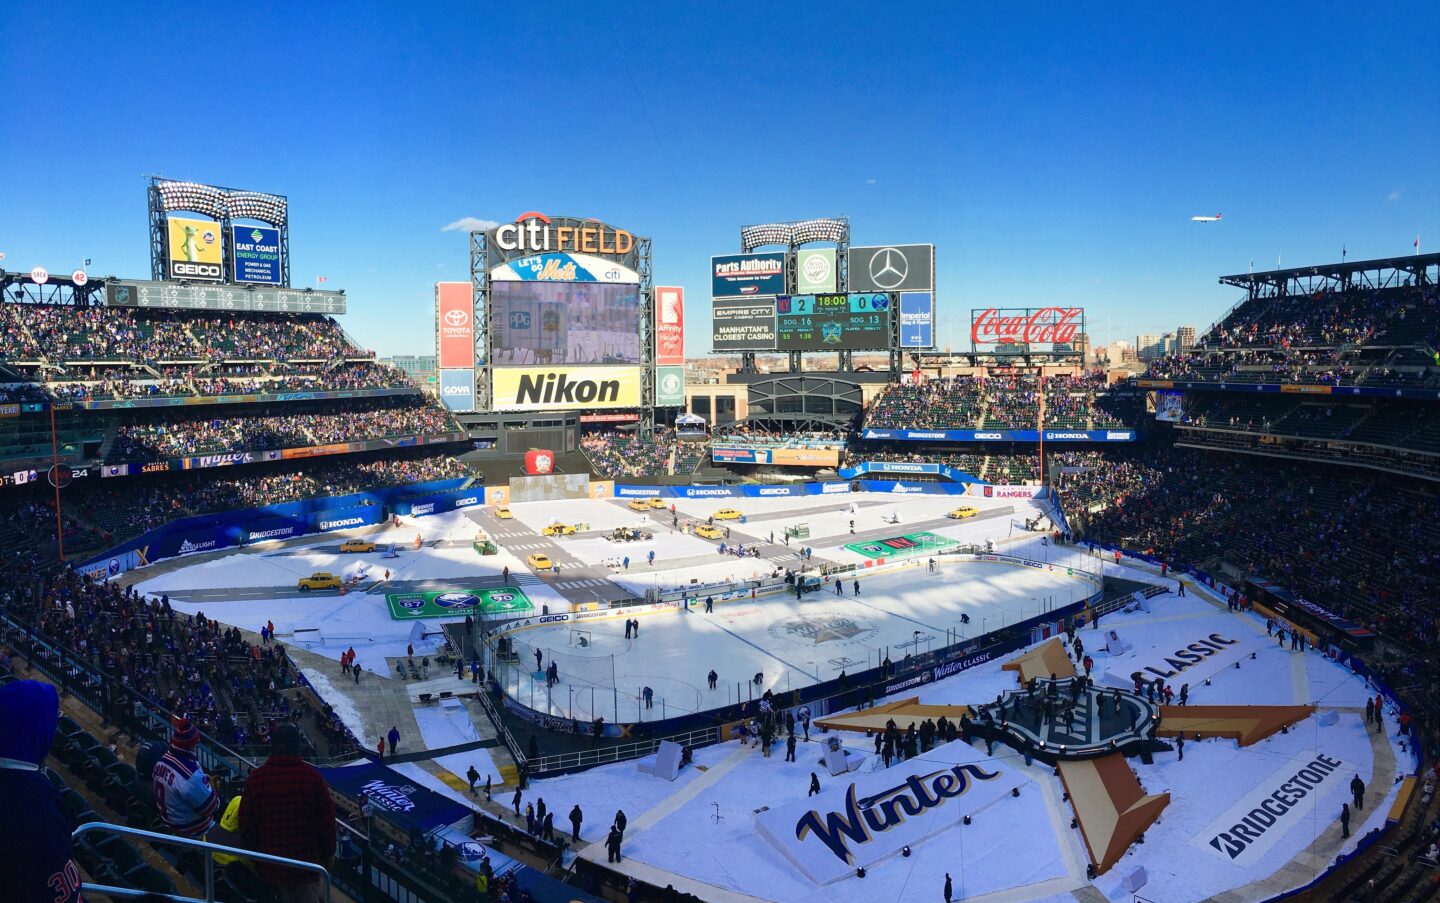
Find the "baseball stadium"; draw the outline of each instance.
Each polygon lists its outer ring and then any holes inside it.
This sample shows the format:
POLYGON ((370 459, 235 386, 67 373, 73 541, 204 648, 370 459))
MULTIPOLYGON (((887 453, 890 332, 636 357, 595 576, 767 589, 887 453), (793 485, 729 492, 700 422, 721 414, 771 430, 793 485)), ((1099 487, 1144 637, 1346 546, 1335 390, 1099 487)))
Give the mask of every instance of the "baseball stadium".
MULTIPOLYGON (((1142 290, 1208 325, 1109 342, 1118 306, 1101 301, 1053 231, 1029 267, 1068 269, 1074 291, 1002 290, 962 234, 903 200, 754 204, 755 218, 673 176, 660 131, 647 202, 539 173, 499 192, 513 212, 445 227, 444 262, 404 271, 355 247, 360 266, 306 245, 358 223, 331 175, 274 177, 283 193, 215 184, 254 169, 192 152, 183 177, 121 175, 92 160, 98 217, 135 223, 98 267, 85 240, 64 243, 60 207, 24 202, 7 212, 0 266, 0 713, 0 785, 37 820, 7 833, 4 900, 343 901, 981 901, 985 902, 1422 901, 1440 898, 1436 596, 1440 589, 1440 254, 1330 255, 1256 267, 1257 234, 1222 257, 1181 245, 1142 290), (392 336, 415 320, 424 335, 404 361, 392 336), (672 252, 688 228, 707 246, 672 252)), ((644 119, 665 88, 636 70, 613 105, 644 119)), ((1185 216, 1191 230, 1243 229, 1238 216, 1185 216)), ((433 253, 397 231, 389 257, 433 253)), ((402 192, 452 192, 443 173, 402 192)))

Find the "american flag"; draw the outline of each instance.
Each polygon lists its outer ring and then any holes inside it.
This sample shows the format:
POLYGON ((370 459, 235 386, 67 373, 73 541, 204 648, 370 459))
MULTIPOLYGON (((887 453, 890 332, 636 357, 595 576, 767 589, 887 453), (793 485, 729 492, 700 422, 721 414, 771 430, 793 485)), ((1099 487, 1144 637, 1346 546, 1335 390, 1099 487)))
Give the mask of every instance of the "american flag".
POLYGON ((320 274, 317 278, 317 284, 322 284, 328 281, 328 277, 320 274))

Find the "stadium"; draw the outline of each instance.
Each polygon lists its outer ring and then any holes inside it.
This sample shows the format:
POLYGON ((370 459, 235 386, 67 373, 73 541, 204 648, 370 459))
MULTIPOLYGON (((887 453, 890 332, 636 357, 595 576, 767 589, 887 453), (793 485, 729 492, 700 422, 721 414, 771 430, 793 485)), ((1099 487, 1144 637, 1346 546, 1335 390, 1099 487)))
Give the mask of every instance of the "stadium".
POLYGON ((923 26, 887 7, 827 4, 822 17, 665 3, 644 9, 440 7, 186 12, 163 21, 105 8, 31 11, 0 86, 13 111, 0 239, 0 848, 0 903, 585 903, 971 901, 978 903, 1419 903, 1440 899, 1440 254, 1421 249, 1440 204, 1440 68, 1416 41, 1435 13, 1225 16, 1147 7, 1110 18, 1067 8, 926 8, 923 26), (103 75, 74 50, 77 34, 101 38, 103 75), (1314 53, 1336 37, 1384 52, 1314 53))
MULTIPOLYGON (((148 788, 141 754, 184 718, 200 732, 194 754, 222 798, 241 791, 280 727, 293 724, 335 798, 339 850, 326 879, 353 899, 463 899, 481 869, 542 899, 602 899, 624 887, 646 899, 763 900, 902 898, 907 883, 951 883, 963 899, 1273 899, 1428 899, 1433 785, 1425 752, 1437 742, 1428 659, 1435 501, 1440 254, 1219 277, 1244 296, 1192 343, 1134 373, 1087 364, 1083 308, 974 309, 969 351, 935 345, 935 245, 852 245, 844 217, 741 227, 739 252, 712 258, 713 350, 738 353, 722 387, 744 416, 705 416, 685 378, 684 289, 651 285, 651 239, 604 223, 532 212, 470 237, 472 282, 435 284, 437 384, 428 388, 376 359, 344 330, 345 292, 289 288, 286 197, 154 179, 150 184, 152 279, 3 273, 4 329, 8 682, 33 675, 64 688, 64 713, 46 767, 73 819, 166 831, 168 814, 148 788), (196 237, 225 244, 210 271, 195 269, 196 237), (273 249, 264 265, 236 266, 245 240, 273 249), (557 832, 555 812, 580 813, 557 832)), ((157 843, 148 864, 129 839, 78 836, 74 855, 93 885, 180 892, 206 885, 222 899, 267 900, 265 884, 232 869, 208 880, 195 858, 157 843)))

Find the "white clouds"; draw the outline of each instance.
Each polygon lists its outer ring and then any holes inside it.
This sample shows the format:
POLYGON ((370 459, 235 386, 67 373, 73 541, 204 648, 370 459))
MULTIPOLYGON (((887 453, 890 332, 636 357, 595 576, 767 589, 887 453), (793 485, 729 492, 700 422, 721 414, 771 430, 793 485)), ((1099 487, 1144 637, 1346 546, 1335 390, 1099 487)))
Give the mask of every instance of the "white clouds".
POLYGON ((877 181, 874 177, 865 179, 865 185, 874 185, 877 181))
POLYGON ((443 227, 441 232, 456 231, 470 232, 479 231, 488 231, 500 224, 494 221, 467 216, 456 220, 443 227))
POLYGON ((1389 193, 1388 200, 1392 202, 1398 201, 1401 197, 1404 190, 1397 188, 1389 193))

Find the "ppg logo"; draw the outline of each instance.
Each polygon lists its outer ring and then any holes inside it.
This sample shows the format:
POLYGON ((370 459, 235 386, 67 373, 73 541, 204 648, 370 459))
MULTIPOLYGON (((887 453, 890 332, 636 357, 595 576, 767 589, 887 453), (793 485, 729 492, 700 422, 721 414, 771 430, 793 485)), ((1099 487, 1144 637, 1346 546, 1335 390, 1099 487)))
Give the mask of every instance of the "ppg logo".
POLYGON ((474 594, 459 592, 441 593, 434 597, 433 601, 437 606, 448 609, 473 607, 480 602, 474 594))
POLYGON ((512 311, 509 316, 509 321, 510 329, 515 330, 530 330, 532 322, 531 315, 529 312, 517 311, 512 311))

